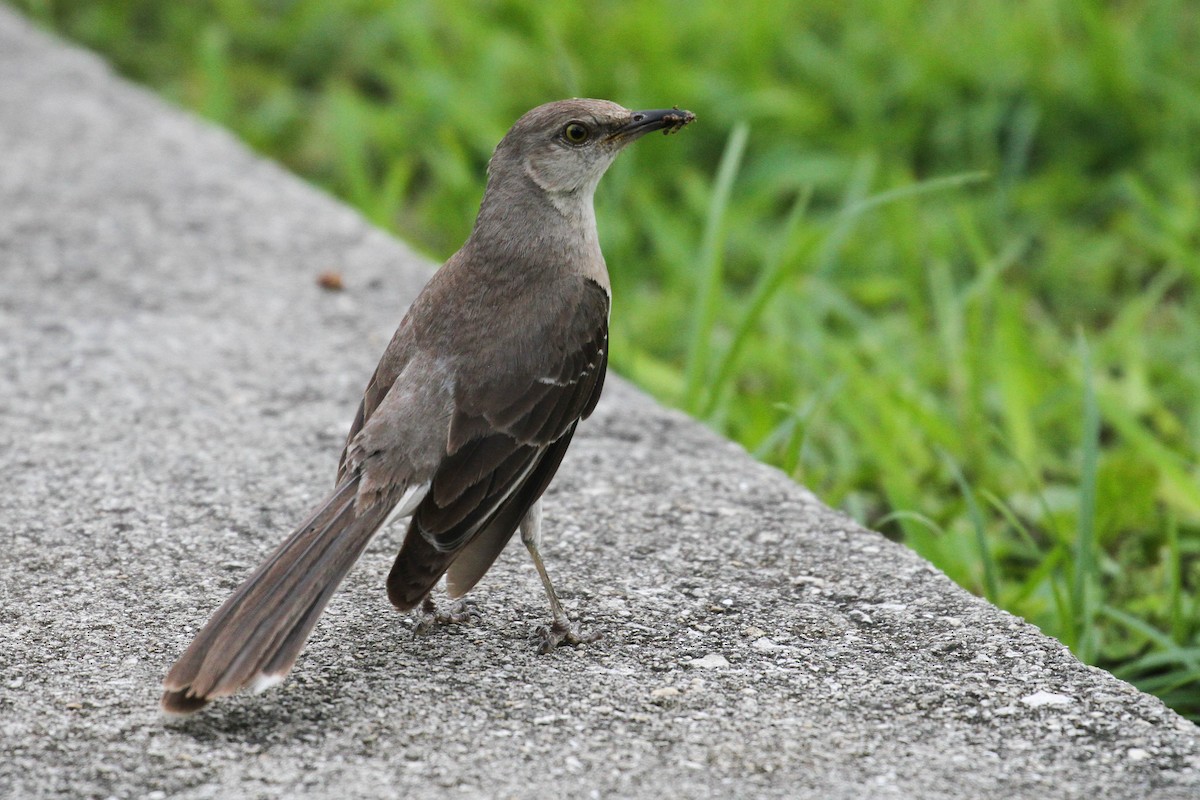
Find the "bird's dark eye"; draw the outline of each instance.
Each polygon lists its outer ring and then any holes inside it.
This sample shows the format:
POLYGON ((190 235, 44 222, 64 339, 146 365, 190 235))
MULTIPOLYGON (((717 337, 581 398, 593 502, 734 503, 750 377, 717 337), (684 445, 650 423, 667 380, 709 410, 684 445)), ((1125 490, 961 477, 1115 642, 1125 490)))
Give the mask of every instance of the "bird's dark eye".
POLYGON ((588 140, 590 136, 590 131, 587 126, 579 122, 568 122, 563 129, 563 136, 569 143, 577 145, 582 144, 588 140))

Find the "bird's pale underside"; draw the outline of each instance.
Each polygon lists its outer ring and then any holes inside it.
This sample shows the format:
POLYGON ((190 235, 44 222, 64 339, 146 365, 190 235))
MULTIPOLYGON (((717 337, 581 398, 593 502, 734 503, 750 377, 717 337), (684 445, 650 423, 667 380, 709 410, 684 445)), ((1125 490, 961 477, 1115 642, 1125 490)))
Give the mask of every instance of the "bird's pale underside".
POLYGON ((450 597, 461 597, 479 581, 519 528, 547 593, 554 622, 542 630, 542 649, 592 640, 568 620, 557 599, 539 553, 541 521, 540 498, 555 473, 579 422, 591 413, 601 394, 608 358, 609 281, 596 230, 592 199, 598 181, 623 147, 650 131, 674 132, 695 119, 690 112, 674 109, 634 112, 608 101, 576 99, 546 104, 523 115, 500 142, 489 164, 487 185, 472 235, 434 276, 411 305, 369 381, 340 460, 335 488, 212 616, 165 677, 162 707, 170 713, 189 713, 222 696, 279 684, 290 670, 329 599, 376 532, 390 519, 409 517, 408 531, 386 583, 389 599, 401 611, 429 603, 430 592, 444 575, 450 597))

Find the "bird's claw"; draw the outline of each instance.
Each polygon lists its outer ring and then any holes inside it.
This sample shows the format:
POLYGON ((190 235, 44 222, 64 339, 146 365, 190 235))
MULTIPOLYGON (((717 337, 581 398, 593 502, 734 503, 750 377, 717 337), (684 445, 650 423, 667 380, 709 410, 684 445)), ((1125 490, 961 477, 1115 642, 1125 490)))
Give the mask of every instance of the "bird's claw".
POLYGON ((482 618, 474 602, 464 599, 455 602, 447 609, 439 609, 431 603, 427 603, 422 609, 420 616, 414 629, 414 636, 421 636, 429 633, 437 626, 459 624, 474 624, 482 618))
POLYGON ((550 625, 543 625, 537 629, 536 634, 539 643, 538 650, 539 654, 547 654, 560 645, 576 645, 593 643, 601 638, 601 634, 597 632, 583 632, 577 623, 566 623, 556 622, 550 625))

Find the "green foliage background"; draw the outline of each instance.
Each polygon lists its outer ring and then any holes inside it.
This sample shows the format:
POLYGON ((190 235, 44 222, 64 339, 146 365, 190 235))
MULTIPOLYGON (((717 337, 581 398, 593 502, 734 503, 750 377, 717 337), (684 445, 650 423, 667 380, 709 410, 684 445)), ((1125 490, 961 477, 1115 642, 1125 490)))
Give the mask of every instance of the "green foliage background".
POLYGON ((904 0, 619 3, 217 0, 206 2, 16 0, 19 8, 105 55, 119 70, 234 130, 251 145, 334 192, 440 260, 469 232, 490 150, 512 121, 530 106, 564 96, 604 96, 637 108, 677 104, 697 112, 699 122, 668 142, 650 139, 621 158, 601 187, 596 207, 615 289, 612 355, 616 369, 663 399, 700 416, 864 522, 903 540, 963 585, 1039 625, 1089 661, 1112 669, 1194 717, 1200 714, 1200 469, 1200 256, 1200 6, 1183 0, 973 2, 904 0))

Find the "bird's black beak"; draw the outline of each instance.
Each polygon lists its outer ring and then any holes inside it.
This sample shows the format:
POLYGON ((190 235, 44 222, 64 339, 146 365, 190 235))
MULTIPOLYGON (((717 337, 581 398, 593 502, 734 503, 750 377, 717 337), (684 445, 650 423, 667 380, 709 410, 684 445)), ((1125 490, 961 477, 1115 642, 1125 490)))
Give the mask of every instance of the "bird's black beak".
POLYGON ((695 120, 695 116, 692 112, 676 108, 668 109, 648 110, 631 112, 630 120, 623 124, 612 133, 613 137, 631 141, 647 133, 660 130, 667 134, 673 133, 695 120))

